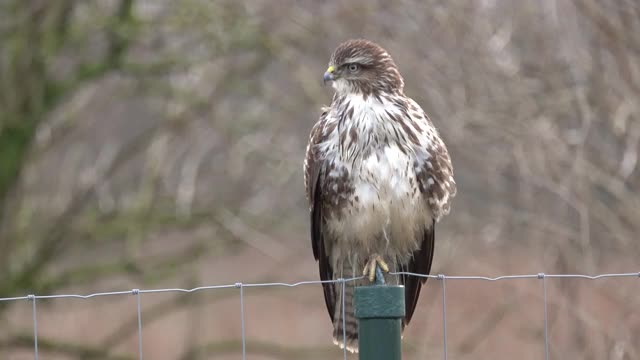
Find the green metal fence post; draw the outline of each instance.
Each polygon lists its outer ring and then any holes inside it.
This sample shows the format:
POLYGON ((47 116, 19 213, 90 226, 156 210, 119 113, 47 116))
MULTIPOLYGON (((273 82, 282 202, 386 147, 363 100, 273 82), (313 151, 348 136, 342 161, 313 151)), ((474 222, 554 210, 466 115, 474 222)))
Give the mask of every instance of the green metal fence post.
POLYGON ((404 286, 374 285, 372 286, 355 287, 355 314, 359 324, 359 360, 401 360, 401 322, 405 315, 404 286))

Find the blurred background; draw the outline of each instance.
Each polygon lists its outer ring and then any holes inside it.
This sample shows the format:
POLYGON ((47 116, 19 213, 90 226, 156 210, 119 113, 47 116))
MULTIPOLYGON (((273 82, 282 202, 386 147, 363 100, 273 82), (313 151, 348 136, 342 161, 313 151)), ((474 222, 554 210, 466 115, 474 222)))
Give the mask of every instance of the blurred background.
MULTIPOLYGON (((320 81, 333 48, 343 40, 362 37, 378 42, 392 54, 406 80, 405 92, 422 105, 440 131, 451 152, 459 190, 450 215, 438 225, 434 274, 495 276, 508 274, 633 272, 640 270, 640 209, 638 156, 640 135, 640 7, 636 1, 565 0, 397 1, 77 0, 1 0, 0 5, 0 297, 226 284, 318 279, 311 249, 301 167, 309 131, 333 93, 320 81)), ((447 284, 449 358, 458 359, 544 359, 542 281, 518 280, 494 283, 451 279, 447 284)), ((557 359, 640 359, 640 279, 548 280, 550 355, 557 359)), ((189 294, 147 294, 142 296, 144 355, 150 359, 237 359, 241 356, 239 291, 232 289, 189 294)), ((319 285, 305 287, 244 289, 248 359, 340 359, 343 353, 331 343, 331 327, 319 285)), ((138 359, 136 297, 124 296, 89 299, 38 300, 39 352, 46 359, 138 359)), ((442 358, 441 286, 429 280, 403 342, 404 359, 442 358)), ((33 359, 32 303, 24 301, 0 302, 0 359, 33 359)))

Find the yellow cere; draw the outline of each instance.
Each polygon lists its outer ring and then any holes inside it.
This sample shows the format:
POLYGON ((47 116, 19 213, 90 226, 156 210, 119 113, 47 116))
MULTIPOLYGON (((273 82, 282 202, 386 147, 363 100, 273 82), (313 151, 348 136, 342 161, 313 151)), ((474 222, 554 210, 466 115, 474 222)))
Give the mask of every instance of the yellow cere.
POLYGON ((329 66, 327 70, 328 73, 333 73, 335 69, 336 68, 332 65, 333 66, 329 66))

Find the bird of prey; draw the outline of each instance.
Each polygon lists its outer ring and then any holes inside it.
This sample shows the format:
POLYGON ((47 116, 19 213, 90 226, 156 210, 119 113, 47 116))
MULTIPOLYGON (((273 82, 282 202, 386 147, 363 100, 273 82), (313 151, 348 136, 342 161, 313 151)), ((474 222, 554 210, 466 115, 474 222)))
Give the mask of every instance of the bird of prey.
MULTIPOLYGON (((304 180, 310 208, 312 247, 322 280, 344 279, 366 275, 363 279, 345 284, 345 338, 343 338, 341 283, 324 283, 323 288, 326 306, 334 327, 333 342, 353 352, 358 352, 358 333, 353 304, 354 286, 369 284, 378 266, 385 271, 398 271, 429 274, 433 257, 435 223, 450 211, 450 203, 456 192, 451 161, 446 146, 427 115, 416 102, 403 93, 404 80, 389 53, 375 43, 365 40, 350 40, 338 45, 331 57, 324 78, 335 90, 331 106, 324 108, 318 121, 312 128, 304 162, 304 180)), ((422 285, 426 279, 412 276, 394 276, 384 273, 386 283, 404 285, 406 310, 402 329, 411 320, 422 285)))

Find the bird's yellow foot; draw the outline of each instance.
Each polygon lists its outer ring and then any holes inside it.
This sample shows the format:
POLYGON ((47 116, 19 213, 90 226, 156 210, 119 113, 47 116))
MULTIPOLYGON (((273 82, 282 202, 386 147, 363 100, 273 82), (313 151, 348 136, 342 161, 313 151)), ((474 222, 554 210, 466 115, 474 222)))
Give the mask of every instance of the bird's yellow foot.
POLYGON ((375 278, 376 272, 376 267, 379 266, 382 271, 386 272, 390 271, 388 266, 379 254, 374 254, 369 257, 369 259, 364 266, 363 275, 368 277, 369 281, 373 282, 375 278))

